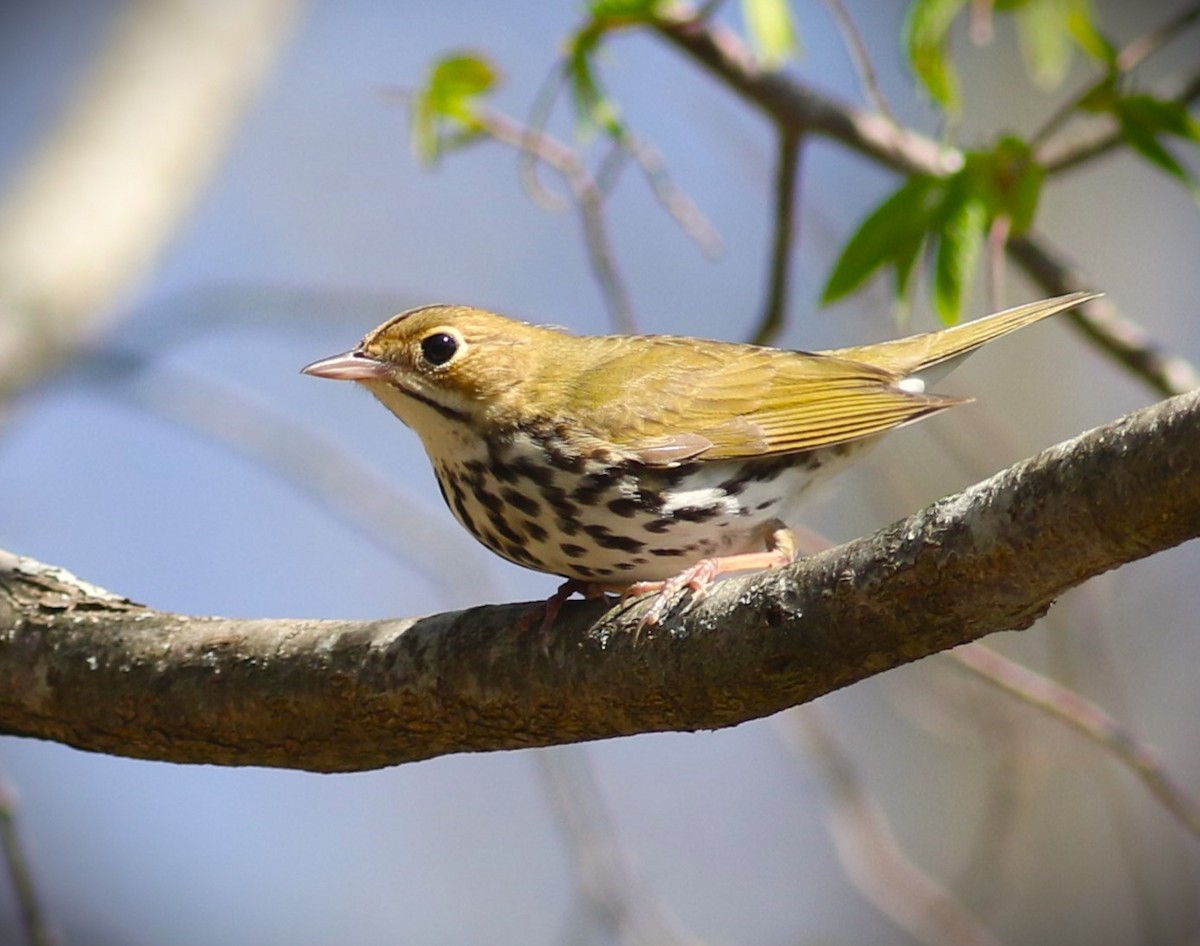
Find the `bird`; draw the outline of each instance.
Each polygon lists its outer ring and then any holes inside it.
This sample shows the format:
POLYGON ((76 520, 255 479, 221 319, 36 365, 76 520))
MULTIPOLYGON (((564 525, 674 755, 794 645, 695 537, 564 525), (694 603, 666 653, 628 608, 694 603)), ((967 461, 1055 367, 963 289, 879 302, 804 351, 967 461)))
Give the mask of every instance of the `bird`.
POLYGON ((1096 297, 1080 291, 1030 303, 944 329, 873 344, 814 353, 671 335, 584 335, 516 320, 466 305, 436 304, 404 311, 368 333, 356 347, 302 368, 311 377, 358 382, 420 437, 449 511, 481 544, 513 563, 566 579, 544 607, 549 623, 571 593, 656 595, 638 627, 660 623, 681 590, 700 596, 720 577, 733 572, 779 568, 797 559, 796 516, 811 489, 856 459, 885 433, 971 400, 929 392, 928 387, 975 348, 1096 297))

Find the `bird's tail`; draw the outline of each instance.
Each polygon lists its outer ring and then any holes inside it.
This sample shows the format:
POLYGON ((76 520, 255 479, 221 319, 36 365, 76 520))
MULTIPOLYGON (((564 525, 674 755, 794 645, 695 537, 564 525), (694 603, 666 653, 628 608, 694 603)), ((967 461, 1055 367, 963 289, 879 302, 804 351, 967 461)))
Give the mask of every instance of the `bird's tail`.
POLYGON ((942 366, 935 376, 942 376, 954 368, 959 360, 983 345, 1004 335, 1082 303, 1098 297, 1100 293, 1076 292, 1019 306, 969 322, 938 331, 871 345, 833 351, 829 354, 857 361, 865 361, 893 371, 902 376, 923 376, 927 369, 942 366))

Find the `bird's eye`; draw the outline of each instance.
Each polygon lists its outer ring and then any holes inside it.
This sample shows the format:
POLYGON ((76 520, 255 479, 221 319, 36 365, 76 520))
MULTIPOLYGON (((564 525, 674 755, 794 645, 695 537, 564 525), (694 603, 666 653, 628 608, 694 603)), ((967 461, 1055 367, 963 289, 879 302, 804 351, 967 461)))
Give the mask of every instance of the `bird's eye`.
POLYGON ((429 364, 435 366, 444 365, 452 359, 459 349, 459 339, 447 332, 436 332, 424 338, 421 342, 421 348, 424 359, 429 364))

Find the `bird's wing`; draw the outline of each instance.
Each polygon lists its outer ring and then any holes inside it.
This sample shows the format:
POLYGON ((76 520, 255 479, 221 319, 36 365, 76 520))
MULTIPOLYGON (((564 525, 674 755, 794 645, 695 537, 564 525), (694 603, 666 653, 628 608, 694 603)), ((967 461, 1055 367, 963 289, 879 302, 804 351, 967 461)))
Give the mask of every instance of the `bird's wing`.
POLYGON ((613 359, 603 358, 579 379, 577 424, 646 465, 671 466, 689 460, 717 460, 802 452, 870 437, 963 401, 904 389, 899 374, 845 358, 819 354, 783 351, 681 338, 646 337, 614 349, 613 359))

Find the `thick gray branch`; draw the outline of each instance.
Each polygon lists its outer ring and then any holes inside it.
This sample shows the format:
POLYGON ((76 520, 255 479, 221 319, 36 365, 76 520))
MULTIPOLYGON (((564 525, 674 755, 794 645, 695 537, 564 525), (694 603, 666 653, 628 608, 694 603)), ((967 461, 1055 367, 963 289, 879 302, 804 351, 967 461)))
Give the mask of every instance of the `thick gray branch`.
POLYGON ((1003 629, 1026 628, 1064 591, 1100 573, 1200 535, 1200 392, 1158 404, 1062 444, 884 530, 775 573, 724 582, 704 601, 652 632, 633 633, 640 608, 582 602, 565 608, 545 652, 537 633, 516 629, 529 604, 492 606, 422 618, 366 622, 197 618, 159 612, 109 594, 54 568, 0 552, 0 731, 51 739, 91 750, 180 762, 266 765, 330 771, 366 769, 448 753, 546 745, 649 731, 715 729, 773 713, 884 670, 1003 629))

